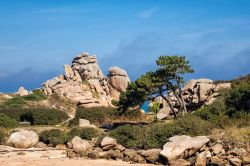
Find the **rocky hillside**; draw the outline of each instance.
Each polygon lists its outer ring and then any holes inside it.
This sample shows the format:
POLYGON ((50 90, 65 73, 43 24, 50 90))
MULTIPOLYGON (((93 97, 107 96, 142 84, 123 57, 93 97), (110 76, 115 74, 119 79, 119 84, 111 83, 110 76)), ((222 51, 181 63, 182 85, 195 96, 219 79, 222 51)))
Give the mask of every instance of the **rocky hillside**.
POLYGON ((66 98, 76 103, 80 106, 89 107, 112 106, 111 100, 118 99, 120 92, 124 91, 130 81, 126 71, 120 68, 115 66, 110 68, 108 76, 105 76, 99 66, 95 55, 89 55, 88 53, 84 53, 74 58, 71 65, 64 65, 64 69, 65 73, 45 82, 42 88, 46 95, 57 94, 66 98))

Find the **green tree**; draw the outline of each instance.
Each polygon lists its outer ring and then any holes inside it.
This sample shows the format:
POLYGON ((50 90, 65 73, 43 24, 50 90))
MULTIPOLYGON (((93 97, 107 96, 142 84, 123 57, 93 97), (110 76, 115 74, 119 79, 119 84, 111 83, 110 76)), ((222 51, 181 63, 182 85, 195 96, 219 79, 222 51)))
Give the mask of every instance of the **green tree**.
POLYGON ((187 73, 193 73, 193 70, 184 56, 180 56, 176 55, 177 56, 161 56, 157 59, 156 63, 158 67, 156 71, 150 71, 145 74, 140 76, 135 82, 130 83, 126 91, 121 93, 118 101, 114 103, 118 106, 118 110, 122 110, 122 112, 126 111, 128 108, 137 106, 141 104, 145 101, 155 97, 160 96, 167 102, 175 117, 176 117, 175 111, 173 106, 166 95, 166 94, 173 93, 178 101, 179 108, 182 113, 186 113, 187 112, 185 103, 182 96, 183 96, 182 87, 184 83, 183 75, 187 73))

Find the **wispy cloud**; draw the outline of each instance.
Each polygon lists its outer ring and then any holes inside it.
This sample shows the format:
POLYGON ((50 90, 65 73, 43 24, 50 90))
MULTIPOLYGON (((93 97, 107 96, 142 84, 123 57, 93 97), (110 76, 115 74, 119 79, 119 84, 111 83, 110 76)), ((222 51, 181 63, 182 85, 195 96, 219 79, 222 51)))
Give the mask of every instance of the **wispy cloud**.
POLYGON ((152 7, 152 8, 142 11, 139 13, 138 14, 139 17, 145 19, 147 19, 151 17, 158 11, 159 11, 159 8, 157 7, 152 7))
POLYGON ((214 33, 222 32, 226 29, 224 28, 218 28, 214 29, 210 29, 202 31, 196 32, 187 33, 179 36, 180 38, 185 39, 195 38, 199 38, 205 35, 208 35, 214 33))

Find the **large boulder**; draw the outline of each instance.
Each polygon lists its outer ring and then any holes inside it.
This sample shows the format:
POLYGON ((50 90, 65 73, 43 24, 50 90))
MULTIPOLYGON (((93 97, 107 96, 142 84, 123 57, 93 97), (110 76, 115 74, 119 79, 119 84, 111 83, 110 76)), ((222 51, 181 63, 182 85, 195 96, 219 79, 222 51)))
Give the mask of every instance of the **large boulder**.
POLYGON ((180 136, 174 136, 170 138, 169 139, 170 142, 168 142, 164 145, 163 149, 160 153, 162 156, 169 160, 171 160, 179 158, 185 158, 192 155, 193 154, 200 149, 207 143, 211 140, 207 137, 205 136, 189 137, 191 136, 182 135, 180 136))
POLYGON ((26 96, 30 93, 23 87, 20 87, 17 92, 17 95, 22 96, 26 96))
POLYGON ((157 119, 161 120, 166 118, 170 115, 171 109, 168 107, 164 107, 160 109, 156 116, 157 116, 157 119))
POLYGON ((88 151, 92 149, 92 147, 90 143, 86 140, 81 139, 81 138, 77 136, 73 138, 71 142, 73 149, 74 152, 79 154, 83 154, 88 152, 88 151))
POLYGON ((14 147, 19 148, 29 148, 34 146, 38 143, 39 139, 38 135, 33 131, 21 130, 23 131, 19 131, 12 133, 8 140, 8 144, 14 147))
POLYGON ((115 67, 111 67, 109 70, 110 83, 113 88, 120 92, 125 91, 128 85, 128 84, 130 81, 129 79, 126 71, 118 67, 114 66, 115 67))

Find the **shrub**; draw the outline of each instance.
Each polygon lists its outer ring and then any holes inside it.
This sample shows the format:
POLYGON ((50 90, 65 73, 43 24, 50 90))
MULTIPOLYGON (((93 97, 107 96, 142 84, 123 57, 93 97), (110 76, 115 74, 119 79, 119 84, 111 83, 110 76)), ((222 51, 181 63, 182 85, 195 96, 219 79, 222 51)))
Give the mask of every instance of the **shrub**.
POLYGON ((110 136, 117 139, 118 143, 119 143, 128 148, 139 148, 143 147, 143 140, 145 139, 144 135, 145 131, 145 128, 139 126, 133 125, 126 125, 118 127, 109 133, 110 136))
POLYGON ((141 110, 131 110, 127 111, 122 115, 120 115, 116 108, 108 107, 99 107, 87 108, 79 107, 77 110, 75 118, 69 122, 69 126, 71 126, 78 125, 79 121, 79 119, 86 119, 95 124, 101 124, 105 122, 116 120, 121 120, 126 119, 133 120, 137 120, 143 117, 140 111, 141 110))
POLYGON ((68 141, 72 140, 75 136, 78 136, 83 139, 90 140, 93 138, 94 138, 98 137, 101 133, 98 129, 91 127, 85 127, 83 128, 79 127, 75 127, 77 128, 73 128, 67 133, 68 137, 68 141))
POLYGON ((9 117, 18 121, 27 121, 31 122, 32 125, 55 125, 64 121, 67 119, 68 119, 68 115, 65 113, 59 110, 53 109, 37 108, 33 108, 35 109, 0 109, 0 113, 2 113, 9 117))
POLYGON ((39 90, 34 90, 33 93, 26 96, 23 96, 23 99, 31 101, 39 101, 47 99, 46 95, 41 91, 39 90))
POLYGON ((181 128, 181 130, 180 134, 182 134, 194 136, 201 135, 205 135, 209 134, 213 126, 210 122, 203 120, 200 118, 196 116, 192 115, 187 115, 182 117, 181 117, 173 122, 173 125, 176 127, 181 128))
POLYGON ((16 120, 12 119, 9 117, 1 113, 0 114, 0 127, 9 128, 13 128, 17 126, 18 124, 16 120))
POLYGON ((0 144, 3 144, 5 142, 6 132, 3 128, 0 128, 0 144))
POLYGON ((21 108, 27 103, 25 101, 22 97, 18 96, 16 97, 14 97, 4 102, 3 105, 4 108, 21 108))
POLYGON ((156 124, 149 125, 146 130, 144 141, 144 147, 145 149, 158 148, 162 148, 165 143, 167 142, 168 138, 169 138, 175 135, 178 135, 182 130, 181 128, 172 124, 162 123, 154 123, 156 124))
POLYGON ((230 117, 237 112, 241 111, 242 112, 246 112, 250 113, 250 82, 243 82, 239 84, 238 85, 238 86, 234 88, 230 91, 228 96, 226 96, 226 104, 229 108, 229 110, 228 114, 230 117))
POLYGON ((67 134, 62 131, 58 129, 52 129, 50 130, 46 130, 40 133, 39 135, 40 141, 45 142, 43 143, 48 144, 54 146, 55 146, 59 144, 63 144, 66 143, 67 139, 67 134))

